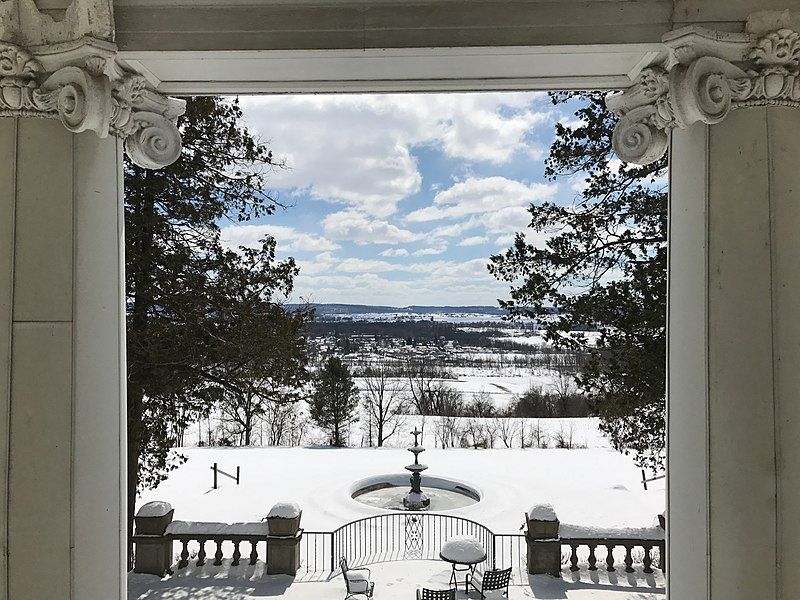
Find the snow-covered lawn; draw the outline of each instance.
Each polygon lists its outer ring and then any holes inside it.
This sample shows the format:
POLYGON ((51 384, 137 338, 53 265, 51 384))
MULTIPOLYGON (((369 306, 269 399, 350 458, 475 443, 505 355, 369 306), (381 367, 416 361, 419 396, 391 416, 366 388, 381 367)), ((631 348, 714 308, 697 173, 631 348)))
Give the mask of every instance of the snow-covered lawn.
MULTIPOLYGON (((264 564, 260 562, 253 566, 231 567, 226 560, 221 567, 188 567, 177 574, 161 580, 155 576, 131 574, 129 578, 129 600, 252 600, 277 596, 290 600, 342 600, 345 590, 341 575, 329 581, 266 575, 264 564)), ((653 574, 596 571, 590 572, 583 570, 573 573, 564 567, 561 579, 544 576, 532 576, 521 585, 512 585, 509 589, 509 600, 521 600, 530 598, 560 600, 663 600, 665 593, 664 577, 658 570, 653 574)), ((372 579, 376 583, 374 600, 414 600, 417 587, 444 589, 449 588, 450 565, 440 561, 405 561, 370 565, 372 579)), ((481 598, 474 590, 468 596, 464 593, 462 580, 458 595, 459 600, 481 598)))
MULTIPOLYGON (((524 519, 524 513, 532 504, 551 503, 562 521, 562 536, 589 534, 594 529, 635 529, 625 533, 648 537, 657 532, 657 515, 664 510, 663 480, 651 485, 647 493, 642 488, 640 472, 629 458, 608 448, 554 449, 429 449, 419 458, 430 467, 423 474, 423 489, 426 476, 444 477, 463 483, 479 491, 482 501, 450 513, 478 521, 497 533, 517 533, 524 519)), ((402 468, 413 460, 411 454, 402 448, 189 448, 182 451, 189 459, 157 488, 145 492, 139 500, 139 505, 152 500, 164 500, 173 504, 177 520, 237 522, 261 520, 275 502, 285 500, 296 501, 303 510, 302 525, 307 530, 331 530, 354 519, 382 513, 383 509, 367 506, 352 499, 355 482, 376 475, 409 476, 402 468), (221 476, 219 489, 212 489, 212 464, 216 462, 225 471, 234 474, 238 465, 241 469, 241 485, 221 476)))

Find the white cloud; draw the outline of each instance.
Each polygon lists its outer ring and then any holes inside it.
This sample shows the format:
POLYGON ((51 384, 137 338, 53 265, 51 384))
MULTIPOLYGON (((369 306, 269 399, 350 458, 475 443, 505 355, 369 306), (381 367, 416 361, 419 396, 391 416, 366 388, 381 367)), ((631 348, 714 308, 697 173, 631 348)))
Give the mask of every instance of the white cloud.
POLYGON ((448 245, 446 243, 442 243, 436 246, 431 246, 422 248, 413 252, 413 256, 424 256, 439 255, 444 253, 448 249, 448 245))
POLYGON ((488 237, 484 236, 474 236, 463 239, 457 244, 463 247, 467 247, 480 245, 485 243, 488 241, 488 237))
POLYGON ((496 304, 496 299, 507 296, 508 290, 507 285, 496 281, 488 272, 484 258, 464 262, 440 261, 413 264, 401 267, 411 274, 411 278, 394 279, 384 274, 373 272, 344 272, 328 271, 320 275, 306 276, 303 269, 296 281, 294 299, 303 299, 308 301, 358 303, 378 303, 399 306, 415 304, 496 304))
POLYGON ((270 146, 277 156, 285 158, 290 169, 277 169, 270 181, 271 188, 307 188, 313 197, 356 207, 375 217, 386 217, 396 212, 399 201, 420 190, 421 176, 410 150, 414 145, 430 145, 439 148, 448 156, 474 162, 505 163, 518 152, 534 155, 541 150, 531 141, 529 133, 539 125, 550 124, 555 117, 539 93, 476 93, 472 94, 332 95, 264 96, 241 99, 247 122, 270 146))
POLYGON ((338 249, 339 245, 323 237, 299 231, 292 227, 266 224, 259 225, 233 225, 225 227, 221 230, 221 240, 227 247, 236 248, 242 246, 253 248, 260 246, 260 241, 267 236, 275 238, 278 249, 285 252, 332 250, 338 249))
POLYGON ((472 219, 468 219, 468 220, 461 222, 448 225, 443 225, 437 227, 429 233, 430 237, 436 238, 449 237, 460 237, 467 231, 473 229, 479 225, 479 221, 472 219))
POLYGON ((490 233, 509 233, 523 230, 527 228, 531 220, 531 215, 526 208, 520 206, 518 207, 507 207, 487 214, 482 217, 482 223, 490 233))
POLYGON ((514 243, 515 239, 515 234, 511 233, 512 234, 504 234, 496 238, 494 243, 499 246, 510 247, 514 243))
POLYGON ((534 183, 527 185, 521 182, 503 177, 496 176, 483 178, 471 178, 455 184, 449 188, 436 194, 432 205, 409 213, 406 219, 411 222, 424 222, 484 213, 492 213, 507 207, 521 207, 552 197, 557 189, 555 184, 534 183))
POLYGON ((335 270, 340 272, 357 273, 374 273, 391 271, 404 270, 404 266, 380 260, 353 258, 346 258, 336 264, 335 270))
POLYGON ((347 210, 329 214, 323 220, 322 225, 327 236, 336 240, 342 240, 353 241, 360 244, 395 244, 415 241, 422 236, 407 229, 402 229, 383 220, 371 218, 355 210, 347 210))
POLYGON ((381 256, 388 257, 404 257, 409 255, 409 251, 404 248, 390 248, 380 253, 381 256))

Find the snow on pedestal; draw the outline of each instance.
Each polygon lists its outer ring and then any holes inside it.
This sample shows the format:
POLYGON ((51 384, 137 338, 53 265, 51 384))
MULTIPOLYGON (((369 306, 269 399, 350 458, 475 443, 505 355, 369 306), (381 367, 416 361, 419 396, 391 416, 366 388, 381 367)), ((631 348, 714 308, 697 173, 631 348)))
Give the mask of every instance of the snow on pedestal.
POLYGON ((280 501, 275 504, 268 513, 267 518, 278 518, 291 519, 299 517, 301 512, 300 506, 296 502, 288 501, 280 501))
POLYGON ((460 564, 472 564, 480 562, 484 560, 486 556, 486 551, 478 539, 470 536, 455 536, 447 541, 441 548, 440 555, 443 559, 460 564))
POLYGON ((557 520, 556 512, 551 504, 536 504, 531 507, 528 512, 528 520, 551 521, 557 520))
POLYGON ((266 518, 269 525, 269 532, 271 536, 293 536, 298 532, 301 518, 302 512, 299 506, 296 502, 288 501, 281 501, 273 505, 266 518))
POLYGON ((148 518, 151 517, 165 517, 173 508, 170 503, 162 501, 151 501, 140 507, 135 516, 148 518))

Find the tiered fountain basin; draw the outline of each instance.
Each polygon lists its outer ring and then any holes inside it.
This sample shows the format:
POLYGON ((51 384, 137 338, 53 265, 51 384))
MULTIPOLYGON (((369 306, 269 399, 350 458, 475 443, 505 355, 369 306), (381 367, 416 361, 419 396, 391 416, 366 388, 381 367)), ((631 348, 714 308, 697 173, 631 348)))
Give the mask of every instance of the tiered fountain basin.
MULTIPOLYGON (((392 510, 407 510, 403 502, 408 493, 409 487, 409 478, 407 473, 401 474, 391 474, 374 476, 355 482, 350 490, 351 497, 356 501, 369 506, 392 510)), ((453 510, 462 508, 475 504, 481 500, 481 496, 477 489, 463 482, 435 476, 425 475, 422 492, 431 500, 427 510, 434 512, 453 510)))

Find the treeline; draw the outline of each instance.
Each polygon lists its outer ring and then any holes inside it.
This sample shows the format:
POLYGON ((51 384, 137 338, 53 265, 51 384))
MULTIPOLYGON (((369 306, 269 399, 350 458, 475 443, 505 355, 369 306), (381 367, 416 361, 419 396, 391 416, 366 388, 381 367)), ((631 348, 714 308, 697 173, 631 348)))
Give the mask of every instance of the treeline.
POLYGON ((341 349, 346 353, 359 351, 362 345, 370 342, 362 337, 371 336, 380 345, 389 346, 399 340, 404 345, 410 346, 421 345, 442 345, 447 342, 452 342, 462 346, 471 346, 510 350, 533 351, 533 346, 516 342, 512 338, 502 339, 493 339, 506 337, 507 329, 496 322, 470 323, 469 329, 465 330, 455 323, 425 320, 404 320, 400 321, 316 321, 310 324, 307 330, 308 338, 321 337, 334 338, 341 349))

